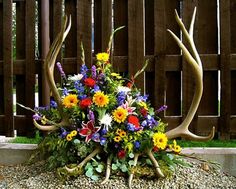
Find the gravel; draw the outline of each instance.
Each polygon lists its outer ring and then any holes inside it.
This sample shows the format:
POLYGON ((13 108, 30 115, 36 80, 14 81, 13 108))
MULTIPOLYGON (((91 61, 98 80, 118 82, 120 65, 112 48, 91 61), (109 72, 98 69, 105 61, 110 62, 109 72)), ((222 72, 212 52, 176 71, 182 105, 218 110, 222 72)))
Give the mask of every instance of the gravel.
MULTIPOLYGON (((83 175, 73 179, 63 182, 58 179, 55 172, 49 172, 44 169, 44 162, 38 162, 31 165, 3 166, 0 165, 0 188, 3 189, 76 189, 121 189, 127 189, 127 178, 121 177, 114 177, 109 180, 106 184, 100 186, 100 181, 94 181, 90 179, 83 175)), ((236 177, 231 176, 217 170, 209 169, 204 166, 198 162, 191 162, 193 166, 189 168, 187 167, 179 167, 174 175, 169 179, 143 179, 141 178, 133 180, 133 189, 151 189, 155 188, 162 189, 230 189, 236 189, 236 177)))

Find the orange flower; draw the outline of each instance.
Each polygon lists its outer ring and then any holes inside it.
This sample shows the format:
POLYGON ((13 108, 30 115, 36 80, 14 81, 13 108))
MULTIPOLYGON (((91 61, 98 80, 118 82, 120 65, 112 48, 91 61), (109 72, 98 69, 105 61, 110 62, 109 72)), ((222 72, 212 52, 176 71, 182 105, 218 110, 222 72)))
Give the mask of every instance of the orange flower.
POLYGON ((95 93, 93 97, 93 102, 99 107, 104 107, 108 105, 109 101, 109 100, 108 96, 103 93, 104 92, 99 91, 95 93))
POLYGON ((77 98, 77 95, 73 94, 70 94, 68 95, 64 98, 62 104, 63 102, 63 105, 67 108, 71 108, 75 106, 76 106, 79 101, 77 98))

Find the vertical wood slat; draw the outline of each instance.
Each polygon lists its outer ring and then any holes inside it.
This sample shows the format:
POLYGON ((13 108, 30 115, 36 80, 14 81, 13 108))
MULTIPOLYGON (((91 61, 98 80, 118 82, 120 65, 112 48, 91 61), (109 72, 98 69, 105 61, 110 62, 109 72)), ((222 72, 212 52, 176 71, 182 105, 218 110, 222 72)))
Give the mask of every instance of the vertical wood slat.
POLYGON ((85 55, 85 59, 87 66, 91 67, 92 63, 92 17, 91 12, 92 14, 92 9, 91 11, 92 5, 90 4, 92 4, 91 0, 77 0, 77 72, 79 72, 79 69, 82 63, 81 59, 82 55, 81 47, 81 43, 83 43, 84 51, 85 55))
POLYGON ((74 0, 66 0, 65 3, 65 13, 67 16, 71 15, 72 21, 72 23, 70 31, 68 35, 65 40, 65 52, 64 56, 67 57, 76 57, 77 49, 77 42, 76 37, 77 33, 76 31, 77 27, 76 16, 76 1, 74 0))
MULTIPOLYGON (((128 8, 127 1, 125 0, 115 0, 114 3, 114 28, 117 28, 121 26, 126 26, 122 30, 117 33, 116 34, 114 38, 114 51, 113 55, 116 56, 127 56, 128 54, 128 14, 128 8)), ((117 67, 119 66, 118 64, 117 67)))
POLYGON ((94 36, 94 50, 95 54, 99 52, 103 51, 103 52, 107 50, 109 39, 111 33, 112 27, 112 1, 108 0, 96 0, 98 1, 94 1, 94 36))
POLYGON ((13 122, 14 124, 13 115, 13 95, 12 97, 13 91, 13 70, 12 49, 12 0, 7 0, 9 1, 3 1, 3 53, 3 62, 4 62, 3 66, 3 70, 4 76, 3 75, 4 83, 4 110, 5 118, 4 123, 6 136, 13 136, 14 129, 13 122))
MULTIPOLYGON (((16 5, 16 58, 17 60, 21 59, 25 59, 25 35, 21 35, 24 34, 25 34, 25 2, 17 2, 16 5)), ((23 75, 16 75, 16 100, 18 103, 25 104, 25 76, 23 75)), ((16 114, 20 115, 24 115, 26 111, 26 110, 20 107, 21 106, 16 106, 16 114)), ((22 129, 22 126, 20 125, 16 125, 15 128, 16 129, 18 130, 18 133, 20 133, 22 129)))
MULTIPOLYGON (((165 59, 166 39, 166 31, 165 6, 165 0, 157 0, 159 1, 155 1, 154 8, 155 12, 154 13, 154 24, 155 44, 154 52, 155 54, 155 89, 154 87, 155 93, 155 102, 154 106, 156 107, 160 107, 165 104, 165 69, 164 65, 165 59)), ((164 118, 164 112, 160 112, 160 117, 164 118)))
POLYGON ((230 86, 231 88, 230 65, 230 45, 231 47, 230 40, 231 33, 230 30, 230 0, 226 0, 224 1, 220 1, 220 41, 221 46, 220 50, 221 54, 220 55, 220 60, 221 82, 221 106, 220 110, 221 115, 220 120, 220 138, 223 139, 229 139, 230 137, 230 124, 231 106, 230 101, 231 97, 231 93, 230 86))
MULTIPOLYGON (((3 61, 3 42, 2 44, 3 38, 3 5, 4 4, 0 3, 0 60, 3 62, 2 59, 3 61)), ((0 74, 0 114, 1 116, 4 112, 4 89, 3 82, 4 84, 3 75, 1 72, 0 74)), ((0 134, 3 134, 4 130, 3 125, 4 124, 0 125, 0 134)), ((3 67, 3 63, 1 63, 0 64, 0 68, 2 69, 3 67)))
MULTIPOLYGON (((26 90, 25 88, 26 92, 25 98, 26 96, 25 102, 26 100, 26 106, 33 108, 35 107, 35 89, 34 91, 35 83, 35 1, 33 0, 28 0, 24 3, 26 3, 26 22, 25 20, 26 26, 26 43, 26 61, 25 70, 26 70, 25 74, 26 90)), ((28 136, 33 135, 33 127, 34 129, 32 122, 32 112, 28 111, 26 115, 27 122, 27 129, 25 129, 26 133, 28 136)))
MULTIPOLYGON (((144 1, 142 0, 134 1, 136 0, 132 0, 128 1, 128 55, 129 53, 128 62, 128 67, 129 75, 132 76, 139 70, 143 67, 144 63, 144 54, 145 52, 144 45, 144 1)), ((144 74, 142 73, 136 78, 135 83, 137 87, 141 89, 142 92, 144 92, 144 74)))

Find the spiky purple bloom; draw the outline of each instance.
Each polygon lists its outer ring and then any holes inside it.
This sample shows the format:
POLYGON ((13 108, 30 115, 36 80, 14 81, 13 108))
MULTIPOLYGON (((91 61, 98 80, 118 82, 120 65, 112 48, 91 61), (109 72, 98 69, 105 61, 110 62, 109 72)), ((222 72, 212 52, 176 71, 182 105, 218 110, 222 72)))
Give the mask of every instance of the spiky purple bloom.
POLYGON ((164 111, 168 108, 167 105, 165 105, 161 106, 158 110, 157 109, 155 113, 160 113, 158 112, 164 111))
POLYGON ((91 68, 92 76, 93 79, 96 79, 97 74, 96 73, 96 66, 94 64, 91 68))
POLYGON ((89 113, 88 118, 94 122, 95 122, 95 117, 93 111, 89 110, 89 113))
POLYGON ((60 62, 57 62, 56 64, 60 74, 62 78, 66 79, 66 76, 64 71, 63 70, 62 66, 60 62))

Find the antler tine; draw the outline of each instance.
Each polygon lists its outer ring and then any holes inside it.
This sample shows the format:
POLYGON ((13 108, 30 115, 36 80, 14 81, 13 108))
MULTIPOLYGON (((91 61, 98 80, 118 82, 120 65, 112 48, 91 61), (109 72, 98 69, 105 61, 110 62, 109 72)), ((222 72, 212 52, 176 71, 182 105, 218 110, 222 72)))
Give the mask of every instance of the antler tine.
POLYGON ((190 28, 190 32, 188 33, 184 25, 180 19, 177 13, 177 11, 175 11, 177 23, 178 23, 185 37, 186 37, 192 51, 193 55, 193 57, 190 53, 180 40, 172 31, 168 30, 181 49, 186 60, 193 69, 193 73, 195 78, 196 86, 194 95, 190 108, 186 117, 182 123, 176 128, 167 132, 166 134, 169 139, 172 139, 177 137, 181 137, 188 138, 192 140, 204 141, 212 139, 214 136, 215 129, 213 126, 211 133, 207 136, 206 137, 198 136, 192 133, 188 130, 188 128, 197 110, 202 96, 203 90, 203 80, 202 82, 203 75, 202 64, 198 53, 195 46, 193 39, 193 29, 196 11, 196 8, 195 10, 192 19, 190 28))
POLYGON ((50 131, 55 130, 63 126, 68 126, 69 124, 68 118, 63 111, 63 107, 60 95, 57 89, 54 79, 54 68, 56 60, 57 57, 63 43, 71 27, 71 17, 69 17, 69 22, 67 27, 67 17, 65 16, 64 20, 63 25, 60 32, 52 44, 46 57, 44 67, 45 74, 48 82, 49 88, 51 89, 53 97, 57 103, 59 112, 62 118, 61 122, 46 126, 38 124, 35 120, 33 122, 36 127, 41 130, 46 131, 50 131))

